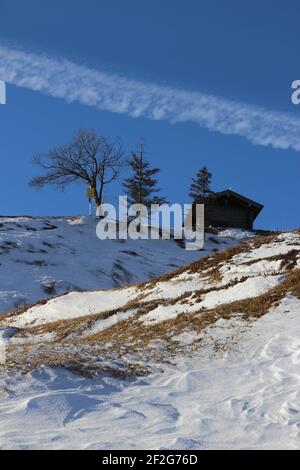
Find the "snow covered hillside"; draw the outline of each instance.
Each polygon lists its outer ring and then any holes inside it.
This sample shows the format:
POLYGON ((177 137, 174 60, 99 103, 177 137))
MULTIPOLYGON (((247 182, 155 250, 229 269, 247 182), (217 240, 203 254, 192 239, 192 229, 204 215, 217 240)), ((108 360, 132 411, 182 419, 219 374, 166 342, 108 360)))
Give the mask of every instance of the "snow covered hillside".
POLYGON ((66 292, 115 287, 136 282, 142 282, 190 262, 217 249, 221 249, 237 243, 240 237, 250 237, 247 233, 238 231, 224 232, 217 236, 207 235, 205 248, 201 253, 184 250, 175 240, 165 241, 158 240, 122 241, 100 241, 96 236, 96 221, 87 217, 61 218, 33 218, 27 217, 7 218, 1 217, 0 222, 0 312, 12 310, 31 304, 39 300, 60 295, 66 292))
POLYGON ((1 418, 0 442, 3 448, 166 448, 170 449, 217 448, 298 448, 300 444, 300 231, 295 231, 251 240, 199 260, 144 283, 102 291, 74 292, 39 303, 22 311, 2 316, 0 322, 2 341, 5 345, 6 361, 2 368, 0 383, 3 397, 0 401, 1 418), (31 424, 32 433, 25 432, 27 422, 31 424))

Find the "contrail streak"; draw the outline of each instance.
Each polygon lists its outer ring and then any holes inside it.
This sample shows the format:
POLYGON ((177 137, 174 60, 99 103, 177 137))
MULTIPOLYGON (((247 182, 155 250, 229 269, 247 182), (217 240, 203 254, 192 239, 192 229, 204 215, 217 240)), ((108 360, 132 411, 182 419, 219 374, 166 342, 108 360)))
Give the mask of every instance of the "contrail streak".
POLYGON ((131 79, 121 76, 92 69, 72 62, 63 58, 55 58, 15 49, 8 47, 0 47, 0 78, 8 83, 33 90, 43 92, 54 97, 61 98, 69 102, 77 102, 111 112, 126 114, 134 118, 143 117, 155 120, 166 120, 171 123, 186 122, 195 123, 204 128, 224 134, 242 136, 252 143, 265 146, 269 145, 278 149, 289 149, 300 150, 300 118, 295 117, 291 114, 273 111, 260 107, 233 101, 204 93, 173 88, 131 79))

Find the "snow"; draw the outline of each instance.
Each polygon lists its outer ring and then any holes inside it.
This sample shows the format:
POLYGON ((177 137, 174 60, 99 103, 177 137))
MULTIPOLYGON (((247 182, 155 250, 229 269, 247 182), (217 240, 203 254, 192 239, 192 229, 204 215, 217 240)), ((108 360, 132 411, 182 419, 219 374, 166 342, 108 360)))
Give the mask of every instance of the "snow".
MULTIPOLYGON (((2 449, 227 449, 298 449, 300 444, 300 328, 299 313, 300 301, 289 295, 280 305, 258 320, 244 328, 239 340, 226 355, 215 357, 209 354, 207 350, 201 355, 179 360, 175 365, 166 366, 163 373, 155 373, 148 377, 125 381, 103 375, 93 379, 86 379, 65 370, 44 368, 23 376, 1 376, 0 383, 2 392, 0 396, 1 423, 0 440, 2 449)), ((215 337, 222 336, 220 331, 226 329, 226 320, 215 327, 215 337)))
POLYGON ((280 283, 283 279, 280 269, 282 259, 271 261, 261 258, 263 253, 268 258, 270 253, 284 256, 289 250, 299 248, 299 235, 287 233, 276 238, 272 241, 257 248, 251 248, 233 256, 231 260, 220 266, 221 279, 213 280, 208 279, 205 272, 197 272, 188 274, 187 270, 168 281, 160 281, 153 284, 146 284, 142 290, 139 286, 126 287, 104 291, 72 292, 65 295, 48 300, 45 304, 38 304, 30 308, 21 315, 16 317, 8 323, 12 327, 18 327, 35 326, 62 320, 96 314, 100 314, 117 309, 121 310, 108 318, 99 320, 93 326, 95 332, 99 332, 121 320, 134 315, 136 311, 132 310, 126 315, 129 302, 135 301, 137 305, 147 302, 163 300, 162 304, 157 306, 141 317, 140 321, 146 324, 157 323, 173 319, 185 312, 191 313, 198 312, 203 309, 210 309, 228 303, 262 295, 280 283), (175 302, 184 293, 190 293, 190 298, 188 303, 175 302), (196 299, 192 299, 192 292, 208 290, 196 299), (245 265, 245 260, 251 259, 252 263, 245 265), (268 263, 272 263, 271 267, 268 263))
POLYGON ((187 306, 183 306, 177 305, 176 306, 170 305, 160 305, 154 309, 149 313, 140 318, 143 323, 148 324, 158 323, 176 318, 179 315, 183 313, 191 310, 187 306))
POLYGON ((219 231, 218 234, 219 237, 231 237, 237 239, 239 239, 241 241, 253 238, 253 232, 248 231, 236 228, 228 228, 219 231))
POLYGON ((236 285, 219 290, 210 292, 206 294, 203 299, 199 304, 199 308, 212 308, 218 305, 236 301, 248 298, 252 298, 263 294, 272 288, 279 284, 282 279, 282 275, 272 276, 262 276, 260 275, 253 278, 249 278, 242 282, 237 283, 236 285))
POLYGON ((84 339, 84 337, 88 337, 96 334, 112 326, 121 321, 129 318, 135 315, 136 311, 132 309, 125 312, 119 312, 105 319, 98 320, 94 322, 93 326, 90 328, 86 329, 82 336, 84 339))
POLYGON ((253 298, 264 293, 279 284, 280 280, 282 280, 282 276, 270 276, 266 277, 262 276, 258 276, 254 278, 250 278, 231 287, 219 290, 214 290, 204 295, 202 301, 196 302, 192 305, 181 304, 171 305, 160 305, 147 314, 142 317, 141 321, 147 324, 160 322, 173 319, 183 313, 191 313, 196 312, 204 308, 209 309, 232 302, 249 298, 253 298))
POLYGON ((221 249, 238 243, 240 238, 230 237, 221 237, 208 235, 204 249, 200 252, 186 250, 173 240, 99 240, 96 236, 96 221, 88 217, 58 218, 1 217, 0 222, 0 255, 1 261, 0 284, 0 312, 4 312, 35 303, 36 301, 53 297, 72 291, 81 291, 112 288, 144 281, 180 267, 210 253, 216 248, 221 249))
POLYGON ((186 331, 177 336, 173 336, 173 341, 177 341, 182 344, 184 345, 188 345, 192 344, 195 340, 199 339, 199 334, 191 330, 192 331, 186 331))
MULTIPOLYGON (((300 447, 300 299, 283 288, 280 292, 284 297, 267 312, 259 311, 259 318, 255 318, 255 311, 248 316, 243 315, 243 303, 223 318, 216 307, 247 299, 255 299, 280 285, 290 273, 291 283, 296 279, 295 263, 282 263, 290 250, 300 251, 300 233, 286 233, 260 245, 252 243, 230 258, 221 256, 211 263, 212 272, 203 264, 188 266, 179 274, 145 284, 82 292, 72 292, 31 307, 21 313, 2 318, 0 334, 0 346, 8 346, 7 353, 11 359, 15 350, 23 352, 30 347, 33 354, 46 346, 46 352, 58 354, 67 346, 74 357, 85 347, 91 361, 113 366, 115 372, 123 372, 125 364, 147 366, 151 374, 142 377, 120 378, 101 372, 93 378, 87 378, 64 369, 41 366, 21 375, 18 368, 10 369, 0 368, 0 449, 295 449, 300 447), (80 327, 76 331, 76 322, 72 322, 71 332, 64 328, 64 321, 80 317, 80 327), (66 337, 56 336, 55 324, 58 319, 66 337), (94 334, 107 330, 94 349, 94 334), (29 327, 49 324, 49 329, 35 331, 29 327), (200 322, 204 313, 210 321, 200 322), (199 315, 198 327, 192 315, 199 315), (166 324, 152 328, 153 324, 162 322, 166 324), (124 333, 124 343, 118 339, 124 333), (147 338, 152 348, 146 348, 147 338)), ((143 275, 146 256, 145 245, 139 252, 137 265, 135 254, 129 257, 135 275, 143 275)), ((77 282, 81 275, 78 262, 80 257, 77 251, 73 267, 77 282)), ((166 246, 164 261, 170 260, 168 250, 174 243, 169 241, 166 246)), ((82 229, 83 220, 70 226, 70 230, 82 229)), ((111 243, 108 256, 117 256, 111 243)), ((161 259, 160 247, 151 255, 161 259)), ((151 266, 163 269, 156 259, 151 266)), ((126 270, 130 262, 121 265, 126 270)), ((291 285, 297 293, 296 283, 291 285)))
MULTIPOLYGON (((73 292, 57 298, 51 299, 45 304, 34 306, 30 308, 23 314, 10 321, 10 326, 15 327, 35 326, 62 320, 100 313, 125 307, 129 302, 139 298, 141 293, 139 289, 134 287, 111 291, 79 292, 73 292)), ((219 290, 212 291, 204 295, 202 301, 188 307, 184 305, 177 304, 177 306, 169 305, 165 306, 161 305, 154 309, 148 314, 144 315, 142 321, 147 323, 152 322, 159 322, 174 318, 181 313, 188 311, 190 312, 199 310, 202 308, 212 308, 218 305, 253 297, 264 293, 277 285, 282 279, 281 275, 275 276, 258 276, 254 278, 250 278, 231 287, 219 290)), ((177 288, 177 284, 169 286, 172 283, 166 283, 165 288, 160 287, 158 296, 157 293, 155 298, 172 298, 177 290, 177 298, 183 292, 192 290, 189 282, 189 290, 186 284, 182 290, 177 288)), ((112 315, 109 319, 98 321, 94 328, 98 331, 110 326, 116 322, 134 315, 134 311, 127 315, 121 314, 112 315)), ((145 300, 153 300, 156 295, 153 294, 146 297, 145 300)))
POLYGON ((199 281, 199 275, 190 276, 188 279, 179 279, 179 275, 171 280, 173 281, 161 282, 156 283, 154 288, 147 290, 147 294, 145 300, 149 301, 154 300, 160 298, 164 299, 165 298, 172 299, 177 298, 181 295, 187 292, 191 292, 201 288, 205 288, 209 284, 204 280, 199 281))
POLYGON ((291 233, 285 233, 287 234, 282 234, 276 237, 273 243, 269 243, 240 254, 233 258, 233 262, 237 264, 246 262, 257 259, 266 258, 273 256, 283 255, 293 250, 299 251, 299 234, 291 233))
POLYGON ((11 322, 11 326, 19 327, 23 327, 27 325, 34 326, 40 325, 66 319, 79 317, 121 308, 137 296, 138 290, 134 287, 121 290, 110 291, 78 292, 72 292, 61 297, 50 299, 45 305, 37 305, 30 308, 21 316, 17 316, 15 320, 11 322))
POLYGON ((233 274, 254 276, 258 274, 258 273, 273 274, 280 271, 281 263, 282 259, 275 261, 262 260, 249 264, 238 264, 238 269, 236 264, 231 265, 227 265, 220 268, 220 271, 225 279, 232 279, 233 274))

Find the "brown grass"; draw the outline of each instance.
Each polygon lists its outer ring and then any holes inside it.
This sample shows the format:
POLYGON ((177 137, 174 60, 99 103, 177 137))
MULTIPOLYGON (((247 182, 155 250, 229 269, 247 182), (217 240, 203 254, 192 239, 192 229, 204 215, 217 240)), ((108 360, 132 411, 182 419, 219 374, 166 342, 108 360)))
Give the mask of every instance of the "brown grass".
MULTIPOLYGON (((191 330, 201 333, 220 319, 228 320, 238 315, 242 319, 249 321, 259 318, 280 302, 289 292, 300 298, 300 269, 295 269, 299 252, 293 249, 285 255, 274 256, 264 259, 271 260, 281 260, 281 270, 287 272, 286 276, 280 284, 261 296, 221 305, 212 309, 204 309, 191 313, 187 310, 173 319, 153 324, 143 323, 143 316, 160 305, 187 304, 201 300, 201 296, 213 290, 225 289, 243 281, 248 277, 233 280, 226 285, 216 286, 185 293, 174 299, 159 299, 147 301, 147 288, 154 287, 157 282, 169 281, 183 272, 193 273, 198 272, 213 280, 219 279, 220 274, 219 269, 221 265, 231 260, 233 256, 263 245, 272 241, 277 234, 273 234, 229 249, 198 261, 178 270, 141 285, 141 295, 136 299, 127 303, 122 309, 117 309, 72 319, 61 320, 43 325, 27 327, 17 332, 16 336, 20 338, 30 338, 42 334, 55 333, 54 340, 43 344, 30 343, 8 348, 8 360, 7 367, 12 368, 18 367, 25 371, 43 364, 69 368, 80 373, 93 374, 101 371, 119 375, 142 375, 148 373, 154 363, 171 361, 180 353, 186 352, 186 348, 173 338, 180 333, 191 330), (83 339, 82 334, 88 331, 96 321, 107 318, 121 311, 124 312, 132 309, 136 312, 133 317, 119 322, 104 330, 83 339), (114 363, 124 361, 120 367, 114 363)), ((193 341, 190 351, 201 347, 201 341, 193 341)), ((5 316, 6 320, 22 313, 16 312, 5 316)))
POLYGON ((213 279, 219 279, 219 266, 231 260, 234 256, 269 243, 278 235, 274 233, 271 235, 257 238, 247 242, 244 242, 238 245, 225 250, 219 251, 212 255, 204 257, 199 260, 194 262, 187 266, 184 266, 176 270, 149 281, 142 284, 143 287, 152 287, 158 282, 164 282, 172 280, 175 277, 185 272, 191 274, 198 272, 208 271, 208 275, 213 279))
MULTIPOLYGON (((184 331, 192 330, 200 333, 209 326, 215 324, 220 318, 228 320, 238 314, 240 318, 250 321, 259 318, 268 312, 273 306, 278 305, 283 298, 290 292, 298 296, 300 292, 300 270, 298 269, 289 273, 282 283, 261 296, 254 298, 237 301, 207 310, 201 310, 195 313, 183 313, 171 320, 165 321, 151 325, 142 323, 142 317, 149 309, 153 309, 157 304, 147 304, 146 310, 142 309, 136 313, 135 317, 121 321, 107 329, 84 339, 77 337, 73 341, 67 340, 66 345, 70 344, 78 350, 83 346, 88 346, 94 348, 105 347, 105 352, 102 351, 102 355, 112 354, 115 360, 134 354, 137 359, 136 364, 144 359, 145 354, 149 356, 153 362, 163 362, 171 360, 179 353, 183 352, 183 348, 173 338, 184 331), (160 342, 163 347, 159 349, 155 347, 154 342, 160 342)), ((75 364, 73 354, 67 355, 61 350, 59 354, 55 354, 55 347, 50 345, 45 347, 45 351, 39 350, 38 356, 30 365, 45 363, 53 365, 66 364, 70 367, 75 364)), ((94 357, 90 363, 85 356, 81 354, 79 362, 83 368, 103 370, 103 364, 97 366, 92 366, 94 357)), ((69 334, 71 325, 70 321, 62 321, 60 325, 61 330, 66 326, 69 334)), ((41 333, 49 330, 52 324, 36 328, 36 332, 41 333)), ((27 351, 36 346, 26 345, 25 350, 27 350, 25 357, 29 357, 27 351)), ((59 335, 59 344, 64 341, 62 337, 67 337, 66 331, 63 336, 59 335)), ((201 347, 201 342, 195 342, 193 349, 201 347)), ((78 324, 75 319, 72 326, 78 331, 78 324)), ((24 360, 24 350, 19 359, 24 360)), ((19 361, 15 354, 14 362, 19 361)), ((54 325, 57 332, 59 325, 54 325)), ((143 366, 148 370, 147 365, 143 366)))
POLYGON ((90 344, 94 342, 101 344, 112 343, 112 346, 108 349, 112 352, 118 349, 123 348, 129 352, 138 352, 143 344, 143 351, 148 351, 150 342, 161 340, 167 343, 169 347, 165 347, 164 354, 159 350, 159 360, 163 360, 170 356, 170 352, 174 350, 173 337, 187 330, 191 330, 199 332, 222 318, 228 320, 238 313, 244 320, 251 320, 259 318, 268 312, 273 306, 278 305, 288 292, 299 295, 300 287, 300 270, 298 269, 289 274, 282 283, 264 294, 254 298, 237 301, 207 310, 201 310, 195 313, 183 313, 179 315, 174 319, 150 325, 142 323, 140 318, 134 320, 130 319, 120 322, 115 325, 84 340, 81 342, 90 344))

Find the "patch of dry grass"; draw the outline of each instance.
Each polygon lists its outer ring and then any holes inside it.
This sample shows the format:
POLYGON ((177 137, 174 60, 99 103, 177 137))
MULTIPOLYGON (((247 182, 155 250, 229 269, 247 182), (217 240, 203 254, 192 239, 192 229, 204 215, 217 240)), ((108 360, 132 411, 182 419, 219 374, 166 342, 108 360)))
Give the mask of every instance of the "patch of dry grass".
POLYGON ((173 356, 177 353, 176 348, 173 341, 173 337, 185 331, 192 330, 197 332, 201 332, 207 327, 215 323, 220 319, 228 320, 238 314, 240 318, 247 320, 253 320, 259 318, 268 312, 273 306, 278 305, 283 298, 289 293, 299 296, 300 286, 300 270, 298 269, 288 274, 282 283, 270 290, 266 293, 255 298, 251 298, 233 302, 211 309, 190 313, 183 313, 172 319, 151 325, 142 323, 140 318, 134 320, 130 319, 119 322, 115 325, 86 339, 81 341, 84 343, 112 344, 109 348, 109 352, 116 352, 121 348, 126 351, 138 353, 142 346, 143 351, 152 352, 154 355, 158 353, 157 359, 160 361, 165 360, 173 356), (162 341, 166 343, 164 350, 156 351, 150 344, 156 341, 162 341))
POLYGON ((256 238, 250 241, 242 243, 238 245, 222 251, 219 251, 212 255, 203 258, 188 265, 154 279, 150 282, 146 282, 141 286, 148 287, 152 287, 158 282, 164 282, 172 280, 176 277, 185 272, 191 274, 198 272, 200 273, 205 271, 212 280, 219 280, 220 278, 219 267, 225 263, 230 261, 234 256, 251 250, 252 249, 257 248, 274 240, 277 235, 278 234, 274 233, 267 236, 256 238))
MULTIPOLYGON (((240 300, 211 309, 203 310, 193 313, 183 313, 172 319, 151 325, 142 322, 142 316, 149 310, 156 306, 148 304, 146 310, 141 310, 132 318, 121 321, 110 327, 86 338, 74 337, 73 345, 79 348, 83 345, 95 347, 100 346, 105 347, 105 354, 111 354, 116 360, 132 354, 141 361, 146 353, 155 362, 162 362, 172 360, 178 353, 183 351, 183 347, 172 339, 180 333, 191 330, 199 333, 215 323, 220 319, 229 320, 238 314, 240 318, 251 321, 258 318, 265 314, 274 306, 278 304, 289 292, 295 295, 299 294, 300 286, 300 270, 294 270, 285 278, 283 282, 266 293, 255 298, 240 300), (161 348, 156 347, 157 342, 161 344, 161 348)), ((201 342, 194 345, 194 349, 202 346, 201 342)))

